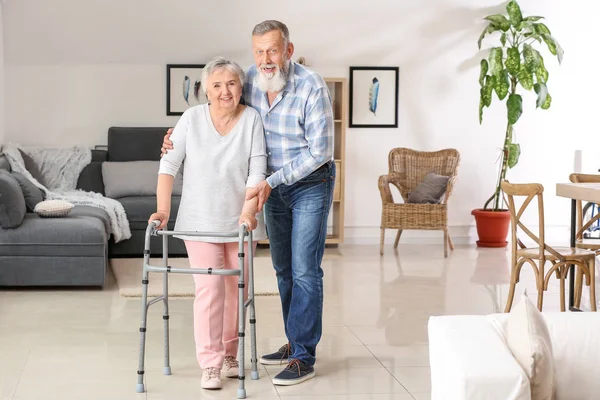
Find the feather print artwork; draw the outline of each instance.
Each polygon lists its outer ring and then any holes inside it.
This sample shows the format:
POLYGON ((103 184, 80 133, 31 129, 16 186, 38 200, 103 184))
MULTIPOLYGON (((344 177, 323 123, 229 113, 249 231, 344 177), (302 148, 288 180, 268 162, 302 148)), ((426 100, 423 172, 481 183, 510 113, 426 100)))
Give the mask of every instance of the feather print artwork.
POLYGON ((378 78, 374 77, 370 86, 369 91, 369 109, 375 116, 376 114, 377 107, 379 88, 379 83, 378 78))
POLYGON ((194 85, 194 96, 197 102, 199 102, 200 101, 199 96, 199 92, 201 85, 201 81, 196 81, 194 85))
POLYGON ((183 96, 187 104, 190 105, 188 99, 189 99, 190 85, 190 79, 187 75, 184 77, 183 86, 183 96))

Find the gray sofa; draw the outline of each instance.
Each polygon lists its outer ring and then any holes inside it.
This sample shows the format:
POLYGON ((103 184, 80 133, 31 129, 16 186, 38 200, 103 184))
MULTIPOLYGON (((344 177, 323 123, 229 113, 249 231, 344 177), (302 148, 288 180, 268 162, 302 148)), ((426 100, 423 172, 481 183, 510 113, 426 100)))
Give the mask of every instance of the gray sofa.
MULTIPOLYGON (((115 199, 123 205, 128 218, 132 235, 130 239, 117 243, 109 235, 110 220, 107 213, 99 208, 87 206, 75 206, 67 217, 57 218, 41 218, 29 208, 18 225, 11 228, 0 227, 0 286, 103 286, 109 257, 142 257, 148 217, 156 210, 156 196, 134 195, 115 199)), ((102 167, 103 162, 160 161, 160 148, 166 128, 127 128, 113 127, 108 130, 108 147, 103 150, 97 149, 92 151, 92 161, 80 174, 77 187, 82 190, 98 192, 105 195, 102 167)), ((181 240, 170 237, 169 256, 186 256, 185 247, 181 240)), ((168 228, 173 229, 180 198, 173 195, 170 221, 168 228)), ((160 240, 152 240, 151 255, 162 255, 160 240)), ((6 158, 0 155, 0 170, 11 172, 6 158)), ((0 210, 3 201, 0 195, 0 210)))

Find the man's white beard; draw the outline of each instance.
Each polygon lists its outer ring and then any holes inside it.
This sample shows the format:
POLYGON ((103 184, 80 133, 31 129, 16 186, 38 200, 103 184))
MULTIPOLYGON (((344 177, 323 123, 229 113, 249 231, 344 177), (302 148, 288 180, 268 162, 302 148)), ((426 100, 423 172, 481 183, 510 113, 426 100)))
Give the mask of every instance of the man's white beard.
POLYGON ((287 82, 287 78, 289 69, 289 65, 286 61, 286 66, 284 66, 284 70, 275 64, 262 65, 258 69, 257 80, 257 84, 260 90, 264 92, 278 92, 282 90, 285 86, 287 82), (275 67, 276 69, 274 73, 268 74, 263 71, 263 67, 275 67))

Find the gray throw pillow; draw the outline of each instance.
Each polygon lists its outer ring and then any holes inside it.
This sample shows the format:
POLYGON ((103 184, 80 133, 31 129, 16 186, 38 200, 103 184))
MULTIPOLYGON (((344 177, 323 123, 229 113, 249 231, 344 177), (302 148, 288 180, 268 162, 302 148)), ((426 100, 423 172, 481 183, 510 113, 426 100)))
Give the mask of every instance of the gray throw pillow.
MULTIPOLYGON (((131 196, 155 196, 158 179, 159 161, 131 161, 127 162, 102 162, 102 175, 106 197, 115 198, 119 198, 131 196)), ((175 178, 172 195, 181 195, 183 183, 183 164, 175 178)))
POLYGON ((35 179, 42 185, 45 187, 48 187, 48 182, 44 178, 37 163, 33 159, 32 157, 20 149, 20 153, 23 159, 25 166, 27 170, 32 176, 35 179))
POLYGON ((0 170, 0 227, 5 228, 17 228, 22 222, 26 213, 26 205, 24 196, 20 186, 16 180, 8 171, 0 170))
POLYGON ((25 200, 27 208, 30 212, 34 211, 36 205, 44 200, 44 195, 41 189, 37 188, 31 181, 22 174, 12 170, 11 174, 19 184, 23 193, 25 200))
POLYGON ((446 190, 450 177, 436 174, 432 172, 427 175, 422 182, 418 184, 416 188, 408 195, 408 203, 429 203, 436 204, 440 202, 446 190))

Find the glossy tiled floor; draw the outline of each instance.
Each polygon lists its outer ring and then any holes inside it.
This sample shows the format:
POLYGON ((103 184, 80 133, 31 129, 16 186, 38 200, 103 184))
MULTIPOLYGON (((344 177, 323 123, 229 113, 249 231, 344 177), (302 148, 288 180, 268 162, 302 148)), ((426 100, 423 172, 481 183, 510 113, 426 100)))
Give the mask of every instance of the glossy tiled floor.
MULTIPOLYGON (((325 275, 325 305, 323 338, 318 348, 317 377, 294 387, 274 387, 270 379, 281 367, 261 367, 259 381, 246 380, 248 399, 350 399, 355 400, 428 399, 430 390, 427 336, 427 322, 430 315, 453 314, 484 314, 502 311, 507 291, 509 254, 506 249, 478 249, 473 246, 458 246, 448 259, 444 259, 440 245, 416 245, 404 244, 396 254, 387 246, 385 255, 380 258, 377 245, 359 245, 328 249, 323 264, 325 275)), ((0 399, 143 399, 154 400, 163 399, 236 398, 237 380, 225 380, 224 390, 207 392, 200 388, 200 371, 195 361, 191 322, 191 300, 174 300, 170 302, 172 376, 162 376, 162 308, 159 304, 151 308, 147 338, 146 379, 147 394, 135 394, 139 341, 139 301, 119 298, 112 275, 105 290, 0 290, 0 399)), ((257 301, 258 353, 276 349, 285 342, 278 297, 259 297, 257 301)), ((545 298, 544 310, 558 310, 558 285, 554 282, 545 298)), ((533 292, 532 277, 526 270, 522 279, 523 285, 533 292)), ((256 257, 268 257, 268 250, 261 250, 256 257)))

